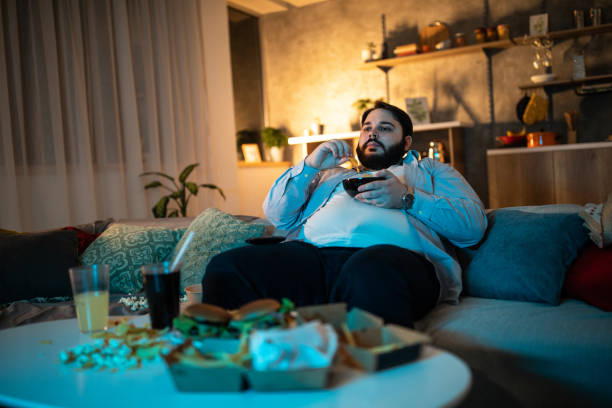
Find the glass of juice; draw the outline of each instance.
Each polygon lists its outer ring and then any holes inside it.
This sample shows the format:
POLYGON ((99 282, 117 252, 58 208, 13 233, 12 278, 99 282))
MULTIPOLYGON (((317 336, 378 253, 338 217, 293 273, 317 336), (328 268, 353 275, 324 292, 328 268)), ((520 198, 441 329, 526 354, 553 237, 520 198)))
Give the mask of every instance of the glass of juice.
POLYGON ((91 333, 105 330, 107 326, 109 310, 109 265, 103 264, 95 264, 90 266, 83 266, 70 268, 69 273, 74 299, 79 327, 82 333, 91 333))
POLYGON ((180 269, 170 271, 170 262, 145 265, 141 267, 143 278, 144 287, 148 303, 150 319, 152 328, 157 329, 162 329, 166 327, 172 327, 172 320, 179 315, 180 269))

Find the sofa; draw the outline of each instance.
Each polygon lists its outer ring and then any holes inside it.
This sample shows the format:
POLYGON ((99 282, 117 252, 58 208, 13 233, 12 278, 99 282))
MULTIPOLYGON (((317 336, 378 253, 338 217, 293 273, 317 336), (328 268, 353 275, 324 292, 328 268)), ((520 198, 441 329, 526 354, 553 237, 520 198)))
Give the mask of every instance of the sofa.
MULTIPOLYGON (((416 328, 428 334, 435 346, 452 352, 464 360, 472 371, 472 388, 461 406, 468 407, 559 407, 612 406, 612 248, 603 249, 595 248, 579 215, 583 207, 568 205, 506 208, 488 212, 489 226, 483 240, 473 248, 455 249, 464 271, 464 291, 459 305, 441 304, 416 324, 416 328)), ((208 209, 194 219, 114 221, 92 230, 94 225, 69 227, 63 230, 73 232, 67 239, 74 244, 76 258, 69 255, 54 276, 36 277, 46 282, 64 279, 66 264, 110 261, 119 272, 115 273, 111 285, 115 302, 122 293, 137 293, 140 286, 138 264, 169 259, 181 245, 187 231, 194 230, 197 242, 190 254, 186 250, 181 279, 181 287, 200 282, 205 265, 215 253, 247 243, 249 239, 269 235, 282 236, 285 232, 276 230, 263 219, 227 214, 215 209, 208 209), (130 253, 121 252, 123 247, 138 248, 130 253)), ((74 310, 65 281, 51 291, 33 292, 30 300, 9 299, 12 288, 1 289, 5 300, 0 312, 0 328, 59 318, 74 317, 74 310)), ((7 268, 5 260, 0 265, 0 282, 5 282, 16 261, 13 255, 7 268)), ((111 314, 129 314, 112 301, 111 314)), ((46 254, 36 262, 56 262, 52 255, 46 254)), ((0 260, 9 256, 0 241, 0 260)), ((8 248, 14 256, 16 248, 8 248)))

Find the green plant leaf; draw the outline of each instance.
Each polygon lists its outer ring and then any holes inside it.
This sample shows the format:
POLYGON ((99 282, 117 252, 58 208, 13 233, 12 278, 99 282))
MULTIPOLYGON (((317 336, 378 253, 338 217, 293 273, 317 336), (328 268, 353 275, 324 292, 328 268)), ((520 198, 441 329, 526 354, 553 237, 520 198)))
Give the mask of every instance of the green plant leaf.
POLYGON ((167 207, 169 201, 169 197, 168 196, 164 196, 160 198, 160 199, 155 205, 152 209, 153 214, 155 218, 162 218, 166 217, 167 207))
POLYGON ((192 182, 187 182, 186 181, 185 186, 190 193, 194 195, 197 195, 198 191, 198 185, 192 182))
POLYGON ((174 184, 175 180, 173 177, 161 172, 145 172, 138 175, 141 177, 149 175, 157 175, 165 178, 173 182, 174 184))
POLYGON ((181 183, 185 183, 186 180, 189 176, 193 170, 193 169, 199 165, 198 163, 194 163, 196 164, 191 164, 186 167, 185 168, 181 173, 178 178, 178 179, 181 183))
POLYGON ((172 218, 180 216, 179 215, 178 211, 179 210, 175 209, 173 210, 168 214, 168 218, 172 218))
POLYGON ((268 147, 279 147, 284 146, 288 144, 288 137, 280 129, 269 127, 265 127, 261 132, 261 137, 264 144, 268 147))
POLYGON ((146 189, 158 187, 162 187, 164 185, 159 181, 154 181, 146 185, 145 186, 144 188, 146 189))
POLYGON ((224 200, 226 199, 226 197, 224 193, 220 188, 213 184, 200 184, 200 187, 202 187, 217 190, 224 200))
POLYGON ((182 197, 182 190, 178 190, 173 192, 168 196, 173 199, 178 199, 182 197))

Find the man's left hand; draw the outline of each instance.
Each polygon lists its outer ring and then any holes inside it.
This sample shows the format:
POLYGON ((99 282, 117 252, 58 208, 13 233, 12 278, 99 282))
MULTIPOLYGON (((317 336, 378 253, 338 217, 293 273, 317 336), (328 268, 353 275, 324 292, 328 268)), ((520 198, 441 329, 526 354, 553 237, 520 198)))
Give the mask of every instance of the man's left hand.
POLYGON ((399 180, 394 174, 387 170, 382 170, 372 173, 372 176, 379 177, 385 177, 385 180, 378 180, 362 185, 358 189, 359 193, 354 197, 362 202, 384 208, 403 208, 402 196, 407 193, 414 193, 414 187, 406 185, 399 180))

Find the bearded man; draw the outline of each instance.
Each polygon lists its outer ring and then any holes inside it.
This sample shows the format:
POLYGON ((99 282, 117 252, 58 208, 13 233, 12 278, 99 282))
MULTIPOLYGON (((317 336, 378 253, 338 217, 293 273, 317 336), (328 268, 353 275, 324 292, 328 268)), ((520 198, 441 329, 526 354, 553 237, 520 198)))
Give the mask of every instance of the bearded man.
POLYGON ((339 166, 351 157, 350 147, 344 140, 333 140, 321 144, 300 163, 286 171, 273 185, 263 205, 266 216, 277 228, 290 231, 285 241, 278 244, 241 247, 218 255, 209 262, 203 281, 203 301, 231 309, 258 298, 289 298, 299 306, 345 301, 348 308, 357 307, 382 317, 387 322, 411 327, 439 302, 457 303, 462 288, 460 267, 453 255, 452 246, 466 247, 480 242, 486 228, 485 210, 477 195, 460 174, 450 166, 427 158, 419 161, 418 153, 411 150, 413 128, 409 115, 393 105, 380 102, 363 114, 357 153, 364 170, 381 179, 360 186, 354 199, 344 190, 342 180, 355 176, 356 171, 339 166))

